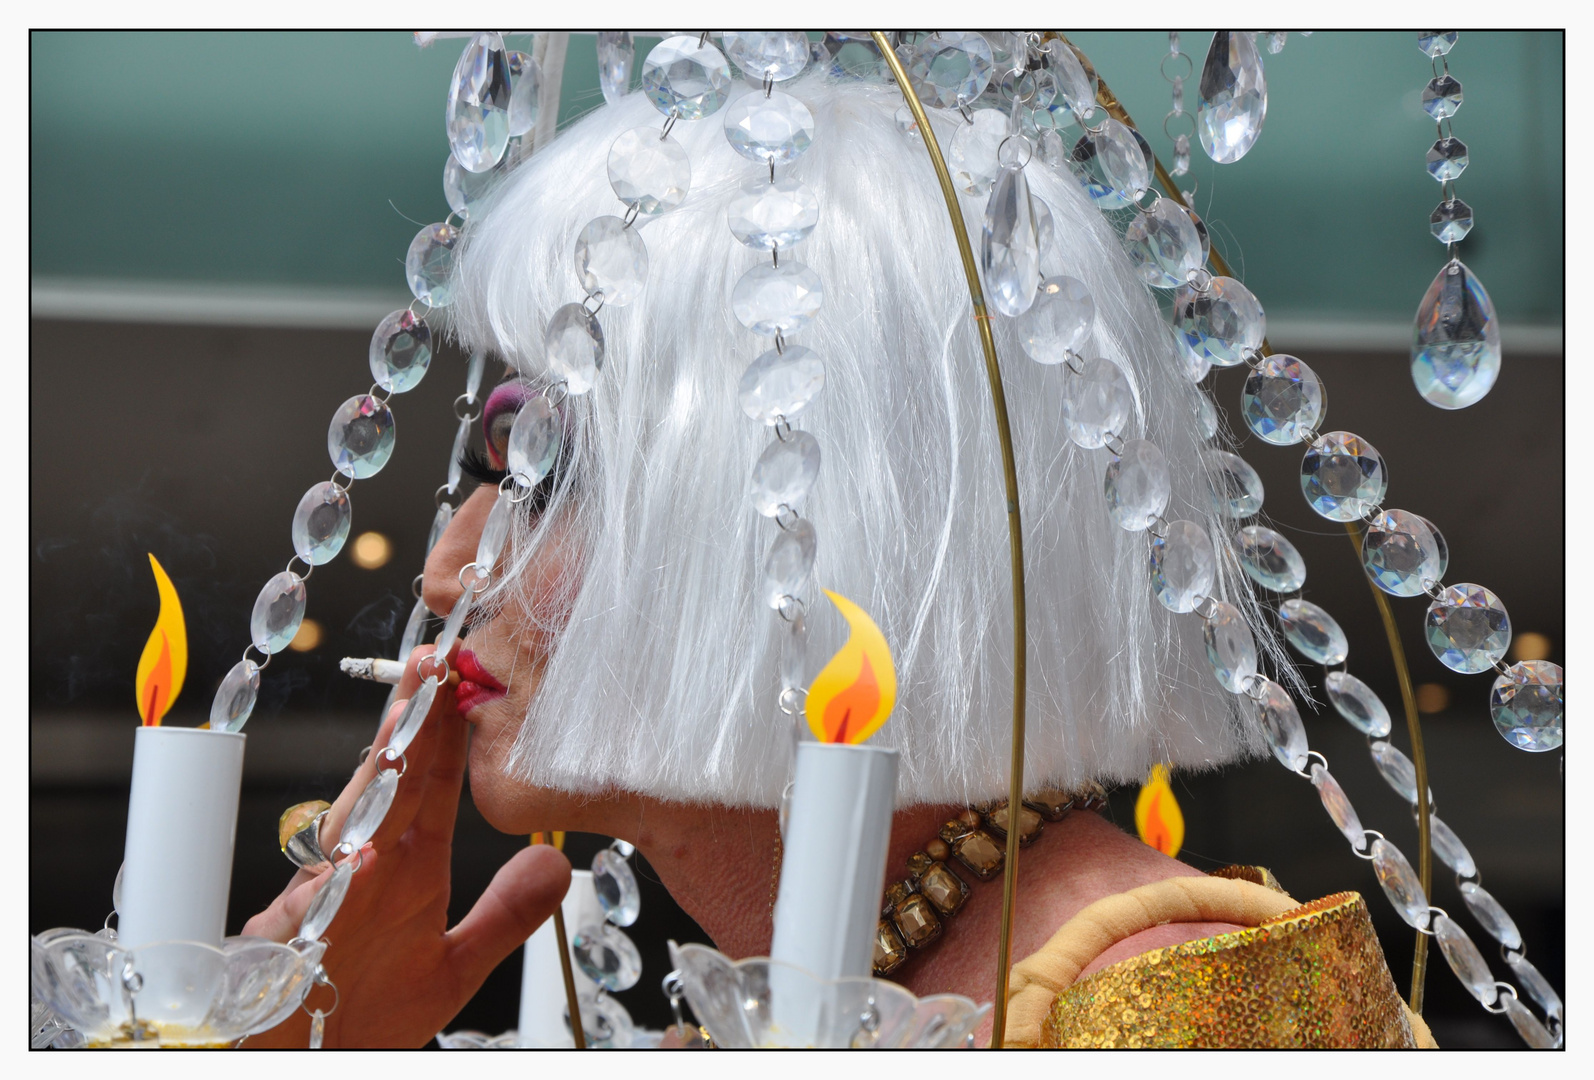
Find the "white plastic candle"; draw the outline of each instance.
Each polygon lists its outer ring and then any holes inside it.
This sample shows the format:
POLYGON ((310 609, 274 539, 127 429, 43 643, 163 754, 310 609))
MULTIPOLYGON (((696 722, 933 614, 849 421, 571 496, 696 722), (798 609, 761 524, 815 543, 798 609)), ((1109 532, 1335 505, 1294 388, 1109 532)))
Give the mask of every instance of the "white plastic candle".
MULTIPOLYGON (((525 945, 518 1031, 519 1046, 547 1048, 574 1047, 574 1041, 564 1019, 567 1002, 553 918, 549 917, 530 937, 525 945)), ((590 870, 574 870, 562 906, 567 933, 573 936, 580 928, 604 921, 604 913, 599 903, 590 870)), ((578 996, 584 1001, 593 999, 598 988, 575 964, 572 956, 572 968, 578 996)))
POLYGON ((879 918, 896 785, 898 752, 854 743, 799 743, 775 915, 771 958, 798 966, 823 979, 871 975, 874 937, 879 918))
POLYGON ((197 941, 219 946, 224 937, 245 743, 245 735, 182 727, 141 726, 136 736, 118 927, 120 944, 132 949, 158 941, 197 941))

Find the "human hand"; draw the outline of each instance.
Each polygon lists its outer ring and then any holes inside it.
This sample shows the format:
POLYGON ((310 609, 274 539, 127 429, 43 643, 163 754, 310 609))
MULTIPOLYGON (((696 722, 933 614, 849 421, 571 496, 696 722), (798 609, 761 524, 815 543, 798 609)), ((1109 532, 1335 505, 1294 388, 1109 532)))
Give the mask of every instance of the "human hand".
MULTIPOLYGON (((338 1007, 326 1017, 323 1046, 332 1047, 412 1047, 424 1045, 458 1013, 496 966, 557 908, 570 883, 570 864, 554 847, 538 845, 520 851, 504 865, 464 919, 453 929, 447 928, 452 840, 470 736, 451 693, 439 693, 423 727, 405 751, 406 773, 383 823, 364 850, 341 908, 325 935, 329 945, 322 964, 338 991, 338 1007)), ((406 702, 421 684, 416 665, 433 650, 425 646, 412 653, 399 688, 400 699, 383 722, 373 749, 331 808, 322 826, 322 847, 330 853, 354 804, 381 764, 381 753, 406 702)), ((271 905, 246 923, 243 933, 285 942, 294 936, 313 897, 331 870, 315 874, 301 869, 271 905)), ((275 1029, 250 1038, 248 1046, 307 1046, 309 1017, 302 1009, 275 1029)), ((311 990, 310 1007, 330 1008, 332 995, 325 989, 311 990)))

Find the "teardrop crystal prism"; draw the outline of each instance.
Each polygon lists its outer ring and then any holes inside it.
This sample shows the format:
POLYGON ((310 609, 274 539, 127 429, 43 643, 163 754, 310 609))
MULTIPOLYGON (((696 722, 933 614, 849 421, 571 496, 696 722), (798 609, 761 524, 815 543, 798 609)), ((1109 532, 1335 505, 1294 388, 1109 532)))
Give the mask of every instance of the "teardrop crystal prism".
POLYGON ((332 923, 347 893, 357 859, 348 859, 338 865, 310 902, 298 931, 298 937, 308 941, 319 940, 332 923))
POLYGON ((1345 672, 1328 673, 1324 682, 1325 691, 1337 712, 1354 727, 1372 738, 1381 739, 1389 735, 1392 724, 1387 708, 1372 690, 1361 680, 1345 672))
POLYGON ((726 101, 732 82, 729 66, 718 48, 693 33, 665 37, 650 51, 642 66, 642 89, 661 114, 690 121, 701 119, 717 111, 726 101))
POLYGON ((1125 248, 1140 277, 1146 284, 1159 288, 1174 288, 1187 284, 1192 273, 1204 264, 1201 238, 1190 216, 1173 198, 1161 198, 1150 209, 1141 212, 1131 221, 1124 235, 1125 248))
POLYGON ((1277 759, 1287 768, 1296 772, 1302 771, 1307 762, 1308 740, 1296 706, 1285 688, 1271 680, 1264 680, 1264 687, 1258 703, 1264 738, 1277 759))
POLYGON ((455 227, 445 222, 426 226, 415 235, 407 251, 405 265, 407 283, 416 299, 432 307, 445 307, 451 303, 453 292, 452 276, 454 264, 454 251, 459 239, 459 232, 455 227))
POLYGON ((1281 603, 1278 610, 1278 622, 1287 640, 1304 656, 1326 667, 1342 663, 1348 657, 1348 639, 1339 624, 1320 606, 1298 598, 1292 598, 1281 603))
POLYGON ((368 395, 359 395, 349 399, 337 410, 329 427, 327 441, 329 455, 337 471, 353 479, 365 479, 378 473, 392 456, 396 435, 393 413, 382 400, 368 395))
POLYGON ((1179 613, 1193 611, 1199 601, 1210 593, 1215 575, 1215 561, 1210 540, 1204 530, 1193 521, 1179 520, 1168 524, 1165 536, 1154 538, 1150 549, 1151 582, 1154 595, 1169 610, 1179 613))
POLYGON ((601 31, 596 34, 596 50, 599 69, 600 88, 606 103, 613 104, 629 93, 631 72, 635 50, 632 34, 628 32, 601 31))
POLYGON ((952 135, 946 161, 959 188, 969 195, 984 196, 989 192, 999 170, 998 149, 1008 134, 1008 119, 1001 110, 975 109, 967 121, 959 124, 952 135))
POLYGON ((607 162, 609 180, 617 198, 643 215, 657 215, 680 205, 690 188, 691 178, 690 161, 683 147, 670 135, 661 136, 654 128, 645 126, 628 130, 617 136, 611 146, 607 162))
POLYGON ((511 90, 507 113, 508 134, 512 137, 523 136, 535 129, 540 111, 541 99, 541 69, 534 57, 524 52, 512 51, 507 54, 511 80, 511 90))
POLYGON ((1232 519, 1241 519, 1258 513, 1263 505, 1264 491, 1261 479, 1254 468, 1237 454, 1222 450, 1211 450, 1204 455, 1212 474, 1213 492, 1217 508, 1232 519))
POLYGON ((1125 442, 1121 453, 1113 456, 1107 467, 1104 478, 1104 491, 1110 516, 1119 527, 1131 532, 1146 530, 1166 507, 1171 491, 1171 480, 1165 456, 1159 448, 1149 441, 1136 439, 1125 442))
POLYGON ((807 431, 796 431, 782 439, 778 439, 763 452, 755 465, 751 478, 750 499, 756 511, 766 517, 777 517, 783 507, 795 509, 802 503, 817 478, 821 461, 820 443, 807 431))
POLYGON ((538 394, 526 400, 517 414, 508 437, 506 451, 507 469, 520 487, 534 487, 550 473, 561 449, 563 430, 563 415, 545 394, 538 394))
POLYGON ((470 40, 456 65, 450 84, 446 114, 446 128, 454 158, 468 171, 478 173, 488 171, 502 159, 510 136, 508 113, 511 95, 511 80, 507 56, 501 36, 494 32, 481 32, 470 40))
POLYGON ((635 946, 623 932, 606 922, 585 927, 576 933, 571 942, 572 954, 582 973, 605 990, 617 992, 633 987, 640 977, 642 966, 641 958, 635 946))
POLYGON ((807 519, 798 518, 791 526, 783 528, 771 547, 764 563, 762 595, 767 605, 773 609, 779 610, 787 596, 797 596, 812 569, 817 547, 817 536, 813 526, 807 519))
POLYGON ((288 570, 273 576, 262 589, 254 604, 250 619, 251 639, 255 647, 268 654, 280 653, 297 634, 305 613, 307 594, 303 579, 288 570))
MULTIPOLYGON (((434 701, 440 684, 436 676, 428 676, 409 700, 394 727, 388 743, 382 750, 392 756, 392 760, 403 754, 424 725, 434 701)), ((439 653, 446 653, 446 649, 440 649, 439 653)))
POLYGON ((1040 279, 1040 247, 1035 213, 1023 167, 1007 166, 998 175, 989 194, 982 221, 981 266, 985 280, 987 301, 998 312, 1011 318, 1024 314, 1033 304, 1040 279))
POLYGON ((385 769, 379 771, 363 790, 345 821, 339 837, 339 844, 348 844, 355 852, 372 839, 385 818, 396 794, 399 780, 399 770, 385 769))
POLYGON ((1095 304, 1092 295, 1082 282, 1067 276, 1052 276, 1042 281, 1030 308, 1015 324, 1022 346, 1031 359, 1043 364, 1059 364, 1078 353, 1090 336, 1095 316, 1095 304))
POLYGON ((592 881, 600 905, 610 923, 622 927, 632 925, 640 914, 641 900, 636 878, 625 859, 612 850, 604 849, 595 855, 591 864, 592 881))
POLYGON ((369 362, 373 377, 379 386, 393 393, 406 392, 419 384, 426 373, 432 355, 430 326, 406 308, 387 315, 374 331, 369 350, 369 362))
POLYGON ((292 519, 291 534, 295 552, 309 565, 322 565, 331 561, 341 549, 350 531, 351 519, 351 505, 348 491, 329 481, 313 485, 300 500, 292 519))
POLYGON ((1267 109, 1267 91, 1263 64, 1251 33, 1243 31, 1215 31, 1200 75, 1197 114, 1197 129, 1203 148, 1216 163, 1232 163, 1244 156, 1255 143, 1262 129, 1267 109))
POLYGON ((1244 526, 1236 532, 1234 540, 1235 552, 1243 569, 1252 580, 1263 587, 1277 593, 1291 593, 1301 590, 1306 579, 1305 561, 1293 544, 1275 530, 1259 525, 1244 526))
POLYGON ((234 732, 242 729, 249 717, 256 702, 260 679, 258 666, 252 661, 246 659, 240 661, 229 670, 217 690, 210 711, 210 727, 211 731, 234 732))
POLYGON ((572 303, 561 306, 550 320, 545 333, 546 363, 555 377, 565 382, 569 393, 579 395, 590 391, 603 364, 605 348, 603 331, 595 316, 589 315, 580 303, 572 303))
POLYGON ((574 254, 578 280, 589 295, 601 296, 606 306, 626 306, 639 296, 647 280, 649 261, 648 250, 637 230, 627 225, 623 217, 601 216, 590 221, 577 237, 574 254))
POLYGON ((1266 317, 1260 301, 1240 282, 1230 277, 1218 276, 1212 278, 1205 290, 1199 290, 1190 285, 1182 286, 1175 294, 1173 304, 1173 326, 1191 355, 1220 367, 1234 366, 1243 362, 1251 351, 1259 349, 1266 336, 1266 317))
POLYGON ((1133 407, 1133 394, 1127 377, 1118 364, 1104 358, 1093 358, 1084 362, 1077 374, 1070 371, 1064 389, 1062 416, 1064 431, 1070 440, 1082 448, 1091 449, 1104 445, 1110 435, 1123 433, 1133 407))
POLYGON ((750 418, 768 425, 793 417, 811 402, 824 387, 825 371, 822 360, 810 350, 801 346, 788 346, 783 353, 776 349, 771 349, 762 354, 744 371, 739 384, 739 404, 750 418))
POLYGON ((1491 300, 1480 281, 1459 259, 1453 259, 1442 269, 1430 285, 1421 302, 1414 327, 1411 366, 1414 383, 1424 399, 1439 408, 1462 409, 1482 399, 1494 385, 1500 369, 1501 354, 1499 326, 1491 300))
POLYGON ((1239 693, 1244 689, 1250 677, 1258 673, 1258 654, 1254 636, 1242 613, 1231 604, 1217 600, 1212 616, 1205 621, 1203 632, 1207 655, 1218 683, 1232 693, 1239 693))

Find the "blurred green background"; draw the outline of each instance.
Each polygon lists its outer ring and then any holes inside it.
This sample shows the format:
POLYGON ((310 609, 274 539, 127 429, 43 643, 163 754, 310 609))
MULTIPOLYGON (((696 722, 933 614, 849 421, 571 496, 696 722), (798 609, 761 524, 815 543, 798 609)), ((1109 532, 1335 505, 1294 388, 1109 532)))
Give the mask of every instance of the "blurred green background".
MULTIPOLYGON (((34 277, 403 289, 401 259, 417 223, 439 220, 447 211, 439 181, 448 148, 442 123, 446 86, 461 43, 447 39, 420 50, 406 33, 70 33, 32 35, 30 258, 34 277)), ((1219 246, 1248 280, 1265 281, 1269 312, 1321 319, 1409 319, 1442 258, 1426 224, 1440 191, 1422 166, 1434 129, 1418 102, 1431 71, 1409 32, 1317 33, 1266 55, 1270 116, 1257 146, 1239 163, 1218 168, 1194 152, 1198 209, 1207 214, 1219 246)), ((1457 193, 1474 208, 1478 223, 1461 255, 1483 279, 1505 323, 1557 323, 1562 313, 1563 34, 1464 32, 1450 59, 1466 96, 1454 126, 1472 156, 1457 193)), ((1168 47, 1165 32, 1073 34, 1163 158, 1171 163, 1171 143, 1160 130, 1170 91, 1157 68, 1168 47)), ((574 34, 563 79, 560 123, 601 103, 590 35, 574 34)), ((1211 35, 1189 31, 1183 43, 1198 71, 1211 35)))

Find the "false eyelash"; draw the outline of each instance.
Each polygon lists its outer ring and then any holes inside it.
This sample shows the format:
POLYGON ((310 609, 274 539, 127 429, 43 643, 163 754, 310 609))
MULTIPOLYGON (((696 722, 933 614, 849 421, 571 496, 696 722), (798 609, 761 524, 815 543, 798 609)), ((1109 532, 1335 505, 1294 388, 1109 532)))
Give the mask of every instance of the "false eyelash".
POLYGON ((508 475, 507 471, 493 467, 486 455, 474 448, 467 448, 460 457, 459 462, 463 474, 480 484, 498 486, 508 475))

